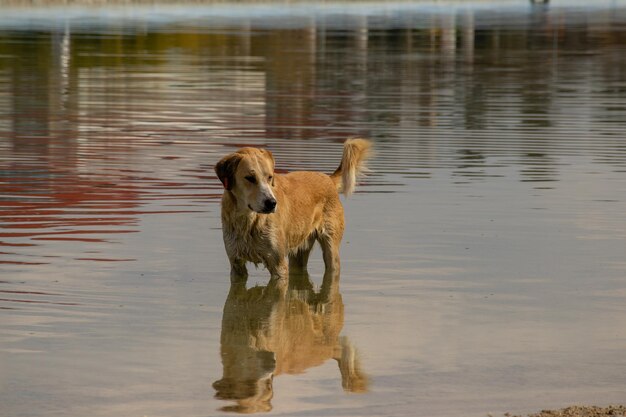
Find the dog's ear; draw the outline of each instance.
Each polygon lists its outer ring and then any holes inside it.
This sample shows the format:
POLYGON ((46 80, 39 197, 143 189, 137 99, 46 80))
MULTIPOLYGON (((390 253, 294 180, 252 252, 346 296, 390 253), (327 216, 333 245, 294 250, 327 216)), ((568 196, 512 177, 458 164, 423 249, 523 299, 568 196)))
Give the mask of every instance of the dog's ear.
POLYGON ((235 172, 239 163, 242 159, 242 155, 235 153, 233 153, 222 158, 215 166, 215 171, 218 177, 226 190, 231 190, 234 185, 235 181, 235 172))
MULTIPOLYGON (((274 171, 275 167, 275 160, 273 156, 272 152, 269 151, 265 149, 261 149, 262 153, 268 157, 268 158, 271 162, 272 167, 272 171, 274 171)), ((274 177, 276 176, 273 176, 272 181, 272 187, 274 184, 274 177)))

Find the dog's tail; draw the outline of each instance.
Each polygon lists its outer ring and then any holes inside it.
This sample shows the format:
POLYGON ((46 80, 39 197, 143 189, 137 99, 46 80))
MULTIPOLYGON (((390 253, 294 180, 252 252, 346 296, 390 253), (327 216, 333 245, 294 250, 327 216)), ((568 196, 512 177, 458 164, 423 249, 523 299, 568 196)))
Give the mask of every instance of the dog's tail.
POLYGON ((343 154, 341 162, 338 168, 331 176, 332 179, 337 186, 337 190, 347 196, 353 193, 356 184, 356 180, 359 175, 366 170, 365 165, 365 161, 370 157, 372 145, 371 141, 360 138, 352 138, 345 141, 343 150, 343 154))

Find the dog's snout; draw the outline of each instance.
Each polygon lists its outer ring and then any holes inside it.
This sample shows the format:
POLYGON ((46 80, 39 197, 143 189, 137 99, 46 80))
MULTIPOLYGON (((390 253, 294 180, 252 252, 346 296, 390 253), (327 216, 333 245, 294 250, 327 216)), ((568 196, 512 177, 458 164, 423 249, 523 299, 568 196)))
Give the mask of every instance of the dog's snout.
POLYGON ((272 212, 275 210, 277 203, 276 199, 272 198, 268 198, 270 199, 266 199, 264 203, 264 208, 266 212, 272 212))

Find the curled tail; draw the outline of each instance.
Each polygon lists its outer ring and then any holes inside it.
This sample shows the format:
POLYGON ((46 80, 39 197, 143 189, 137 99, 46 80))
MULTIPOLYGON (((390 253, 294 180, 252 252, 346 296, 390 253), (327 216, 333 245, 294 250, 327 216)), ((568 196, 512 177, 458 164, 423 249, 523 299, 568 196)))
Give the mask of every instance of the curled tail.
POLYGON ((335 172, 331 176, 337 187, 337 190, 347 196, 353 193, 358 175, 362 173, 365 169, 365 161, 370 157, 372 144, 369 140, 358 138, 352 138, 345 141, 341 163, 335 172))

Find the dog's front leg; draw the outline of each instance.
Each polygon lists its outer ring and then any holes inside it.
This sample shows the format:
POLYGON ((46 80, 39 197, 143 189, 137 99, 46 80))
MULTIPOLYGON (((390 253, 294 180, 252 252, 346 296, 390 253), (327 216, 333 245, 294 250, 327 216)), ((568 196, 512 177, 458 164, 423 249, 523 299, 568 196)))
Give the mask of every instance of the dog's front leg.
POLYGON ((231 284, 242 282, 246 282, 248 277, 248 272, 245 264, 245 260, 238 258, 233 257, 229 258, 231 266, 231 270, 230 274, 231 284))
POLYGON ((288 263, 285 257, 274 263, 265 264, 269 271, 272 279, 288 279, 289 275, 289 270, 288 263))

